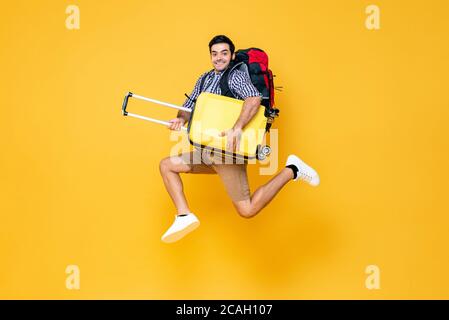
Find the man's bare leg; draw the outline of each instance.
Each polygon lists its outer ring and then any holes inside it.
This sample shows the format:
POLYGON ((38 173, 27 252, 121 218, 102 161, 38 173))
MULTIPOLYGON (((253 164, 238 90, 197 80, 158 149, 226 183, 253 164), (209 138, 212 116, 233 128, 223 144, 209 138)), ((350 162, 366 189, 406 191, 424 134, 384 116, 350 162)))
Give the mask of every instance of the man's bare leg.
MULTIPOLYGON (((250 199, 234 202, 234 204, 240 214, 245 217, 249 218, 255 215, 267 205, 276 195, 282 188, 288 182, 293 178, 293 171, 288 168, 284 168, 264 185, 260 186, 253 194, 250 199)), ((186 199, 181 178, 179 174, 190 172, 191 168, 189 165, 184 164, 179 157, 170 157, 163 159, 160 163, 160 171, 166 188, 177 210, 177 214, 183 214, 191 212, 186 199)))
POLYGON ((232 202, 234 205, 238 212, 242 217, 249 218, 253 217, 265 207, 276 195, 289 181, 293 179, 294 175, 292 170, 288 168, 284 168, 265 184, 259 187, 253 194, 250 199, 239 201, 232 202))
POLYGON ((177 210, 177 214, 185 214, 191 212, 188 206, 186 198, 184 192, 183 188, 183 184, 179 174, 184 173, 190 172, 191 168, 190 166, 184 163, 180 157, 168 157, 161 160, 160 165, 160 172, 164 182, 166 188, 172 200, 175 205, 177 210))
POLYGON ((319 186, 320 180, 318 173, 312 168, 295 155, 289 155, 289 156, 286 162, 286 167, 284 168, 266 184, 258 188, 249 199, 241 201, 233 201, 233 203, 240 215, 246 218, 250 218, 254 216, 264 208, 289 181, 298 179, 304 181, 312 186, 319 186))

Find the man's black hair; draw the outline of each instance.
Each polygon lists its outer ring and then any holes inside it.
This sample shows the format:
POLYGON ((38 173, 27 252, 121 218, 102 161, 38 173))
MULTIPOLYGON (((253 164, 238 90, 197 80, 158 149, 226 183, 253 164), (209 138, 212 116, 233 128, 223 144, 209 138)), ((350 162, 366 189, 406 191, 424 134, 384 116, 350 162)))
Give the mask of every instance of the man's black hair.
POLYGON ((229 46, 231 52, 231 56, 234 52, 235 51, 235 47, 232 41, 227 36, 223 35, 218 35, 214 37, 213 37, 211 41, 209 43, 209 50, 211 54, 211 47, 216 44, 221 43, 227 43, 229 46))

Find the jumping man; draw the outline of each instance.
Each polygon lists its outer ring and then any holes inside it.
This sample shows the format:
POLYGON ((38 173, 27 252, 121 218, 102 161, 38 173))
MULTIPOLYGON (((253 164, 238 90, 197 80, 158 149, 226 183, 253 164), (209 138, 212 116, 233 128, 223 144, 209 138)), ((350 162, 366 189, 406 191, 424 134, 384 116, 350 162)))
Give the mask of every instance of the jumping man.
MULTIPOLYGON (((177 241, 199 226, 199 220, 190 209, 183 191, 183 184, 179 173, 217 174, 219 175, 234 206, 239 215, 245 218, 253 217, 262 210, 289 181, 302 180, 313 186, 317 186, 320 181, 317 172, 295 155, 288 156, 285 167, 281 170, 265 184, 261 186, 251 195, 248 182, 247 171, 247 163, 224 163, 222 155, 206 154, 197 149, 194 151, 162 159, 160 163, 160 172, 167 190, 176 207, 177 211, 174 222, 162 237, 162 241, 169 243, 177 241)), ((242 131, 257 112, 262 100, 261 95, 252 83, 247 73, 236 68, 229 75, 229 88, 235 97, 244 101, 240 115, 233 127, 220 134, 227 137, 227 149, 233 151, 239 143, 242 131)), ((192 93, 183 106, 191 109, 195 106, 194 102, 201 92, 209 92, 221 95, 220 80, 234 58, 235 46, 229 38, 223 35, 213 37, 209 44, 209 49, 213 70, 202 74, 196 83, 192 93)), ((178 130, 190 120, 191 113, 179 110, 177 118, 170 120, 169 130, 178 130)))

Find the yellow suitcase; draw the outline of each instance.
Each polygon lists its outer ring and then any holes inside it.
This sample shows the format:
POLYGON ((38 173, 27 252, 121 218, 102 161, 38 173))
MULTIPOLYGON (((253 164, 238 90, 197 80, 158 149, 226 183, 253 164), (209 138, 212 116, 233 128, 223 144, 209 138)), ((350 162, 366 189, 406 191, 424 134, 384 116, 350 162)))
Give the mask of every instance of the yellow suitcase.
POLYGON ((253 159, 258 157, 258 152, 263 142, 267 120, 264 114, 265 108, 261 105, 257 113, 245 127, 242 133, 240 145, 239 149, 234 153, 226 150, 227 137, 220 137, 220 133, 233 127, 241 112, 244 101, 211 93, 203 92, 198 97, 188 125, 189 142, 196 147, 204 148, 217 151, 228 156, 235 158, 253 159))
POLYGON ((187 131, 190 143, 194 146, 198 148, 213 150, 215 153, 219 152, 226 156, 236 159, 254 159, 263 160, 271 153, 271 149, 268 145, 263 145, 266 129, 267 119, 264 114, 265 110, 264 106, 260 106, 257 113, 245 127, 243 130, 239 149, 234 153, 226 150, 227 136, 220 137, 220 133, 228 129, 231 129, 239 117, 244 101, 206 92, 201 93, 197 99, 195 106, 193 110, 153 99, 141 96, 128 92, 122 105, 122 114, 165 125, 169 125, 168 122, 150 118, 127 112, 126 110, 129 98, 132 97, 150 102, 185 111, 192 112, 187 128, 183 127, 182 129, 187 131))

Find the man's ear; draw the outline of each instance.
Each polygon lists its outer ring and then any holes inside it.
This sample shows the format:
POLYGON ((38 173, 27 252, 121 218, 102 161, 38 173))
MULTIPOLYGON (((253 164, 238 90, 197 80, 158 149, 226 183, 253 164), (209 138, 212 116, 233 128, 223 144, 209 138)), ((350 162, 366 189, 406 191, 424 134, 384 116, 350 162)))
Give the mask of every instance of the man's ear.
POLYGON ((232 60, 235 60, 235 51, 232 56, 232 60))

